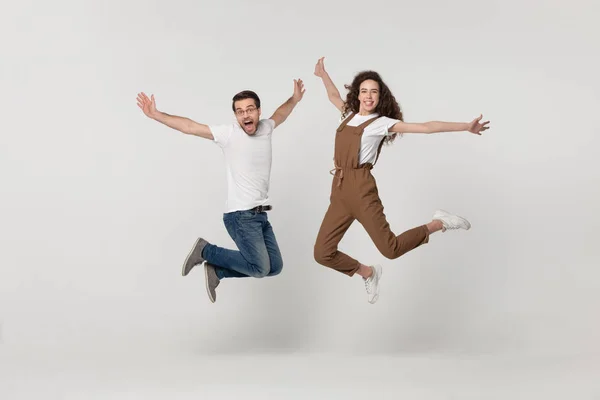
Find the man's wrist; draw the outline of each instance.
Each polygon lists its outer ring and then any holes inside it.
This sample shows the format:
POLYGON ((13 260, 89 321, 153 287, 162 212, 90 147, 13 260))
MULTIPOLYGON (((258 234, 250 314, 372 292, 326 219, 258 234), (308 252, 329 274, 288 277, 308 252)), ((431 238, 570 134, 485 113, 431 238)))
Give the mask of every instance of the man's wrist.
POLYGON ((157 110, 158 111, 153 112, 150 116, 151 119, 155 120, 160 122, 162 114, 161 112, 157 110))

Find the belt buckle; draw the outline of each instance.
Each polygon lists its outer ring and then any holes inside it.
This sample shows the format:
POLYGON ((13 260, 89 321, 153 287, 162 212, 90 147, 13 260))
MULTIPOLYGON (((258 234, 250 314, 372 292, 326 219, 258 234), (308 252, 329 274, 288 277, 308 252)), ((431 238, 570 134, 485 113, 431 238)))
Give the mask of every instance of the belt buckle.
POLYGON ((268 205, 260 205, 256 207, 256 212, 259 213, 265 212, 271 209, 272 208, 268 205))

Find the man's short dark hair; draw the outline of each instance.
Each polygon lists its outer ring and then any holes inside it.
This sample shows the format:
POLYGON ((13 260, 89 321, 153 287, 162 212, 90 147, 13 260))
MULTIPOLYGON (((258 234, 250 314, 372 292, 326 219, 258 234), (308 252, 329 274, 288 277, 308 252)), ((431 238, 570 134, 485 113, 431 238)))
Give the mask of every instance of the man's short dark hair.
POLYGON ((235 95, 232 100, 232 108, 235 113, 235 102, 246 99, 254 99, 256 107, 259 108, 261 107, 260 99, 256 93, 252 91, 248 90, 247 90, 240 92, 235 95))

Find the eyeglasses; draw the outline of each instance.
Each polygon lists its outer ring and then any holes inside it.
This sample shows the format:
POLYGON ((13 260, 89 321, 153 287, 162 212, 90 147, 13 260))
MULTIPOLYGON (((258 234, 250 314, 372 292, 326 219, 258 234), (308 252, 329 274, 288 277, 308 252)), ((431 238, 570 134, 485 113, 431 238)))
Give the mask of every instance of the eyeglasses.
POLYGON ((250 107, 245 110, 236 110, 235 113, 238 116, 244 116, 246 113, 249 114, 249 115, 254 113, 258 109, 255 107, 250 107))

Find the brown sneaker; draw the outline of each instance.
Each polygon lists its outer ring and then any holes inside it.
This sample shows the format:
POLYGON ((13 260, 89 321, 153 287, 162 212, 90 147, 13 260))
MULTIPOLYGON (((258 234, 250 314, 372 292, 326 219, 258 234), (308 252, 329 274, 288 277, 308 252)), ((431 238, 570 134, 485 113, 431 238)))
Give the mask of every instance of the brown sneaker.
POLYGON ((205 260, 202 256, 202 252, 205 246, 208 242, 202 238, 198 238, 197 240, 185 261, 182 270, 182 276, 186 276, 196 265, 202 264, 205 260))

